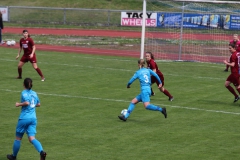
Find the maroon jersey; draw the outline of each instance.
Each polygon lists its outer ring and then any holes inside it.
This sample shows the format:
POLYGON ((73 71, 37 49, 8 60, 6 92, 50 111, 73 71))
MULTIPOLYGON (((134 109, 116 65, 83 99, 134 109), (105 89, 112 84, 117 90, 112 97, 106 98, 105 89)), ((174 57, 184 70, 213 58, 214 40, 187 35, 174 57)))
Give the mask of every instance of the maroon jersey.
POLYGON ((21 38, 20 41, 20 47, 23 48, 24 52, 25 57, 26 55, 30 55, 31 54, 33 49, 34 43, 32 39, 33 38, 28 37, 27 39, 21 38))
POLYGON ((231 73, 238 73, 239 72, 238 69, 239 71, 238 60, 237 54, 238 52, 237 51, 233 53, 232 54, 230 58, 230 63, 235 62, 235 65, 232 67, 231 65, 231 73))
POLYGON ((159 69, 158 70, 158 65, 156 63, 153 59, 150 59, 149 63, 148 61, 147 64, 148 68, 152 70, 156 69, 156 73, 160 76, 162 76, 163 75, 159 69))

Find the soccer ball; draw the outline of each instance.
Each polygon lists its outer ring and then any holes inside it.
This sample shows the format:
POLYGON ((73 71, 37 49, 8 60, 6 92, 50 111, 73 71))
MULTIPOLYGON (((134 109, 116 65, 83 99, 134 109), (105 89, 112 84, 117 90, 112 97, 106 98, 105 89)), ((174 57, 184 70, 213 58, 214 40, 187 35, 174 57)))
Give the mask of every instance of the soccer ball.
POLYGON ((11 41, 7 41, 6 43, 9 47, 11 45, 11 41))
POLYGON ((11 42, 11 45, 15 45, 16 43, 13 39, 11 42))
POLYGON ((125 116, 127 114, 128 110, 126 109, 124 109, 120 112, 122 113, 120 114, 125 116))

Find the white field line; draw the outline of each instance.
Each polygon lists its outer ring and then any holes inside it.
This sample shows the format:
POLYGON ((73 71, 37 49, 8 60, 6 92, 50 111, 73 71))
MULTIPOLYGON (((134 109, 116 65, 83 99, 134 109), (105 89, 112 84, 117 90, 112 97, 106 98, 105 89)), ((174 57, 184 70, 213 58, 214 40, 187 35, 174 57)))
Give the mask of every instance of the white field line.
MULTIPOLYGON (((97 100, 106 101, 119 102, 130 103, 130 101, 123 100, 117 99, 112 99, 100 98, 94 97, 78 96, 67 95, 57 94, 42 93, 38 93, 39 95, 50 96, 60 97, 73 98, 79 98, 84 99, 97 100)), ((183 109, 199 111, 211 112, 215 113, 219 113, 235 115, 240 115, 240 113, 238 112, 229 112, 217 110, 211 110, 196 108, 190 107, 176 106, 161 104, 155 104, 163 107, 165 107, 178 108, 183 109)), ((8 92, 15 92, 20 93, 20 91, 15 91, 7 89, 0 89, 1 91, 8 92)))
MULTIPOLYGON (((94 59, 106 61, 119 61, 132 62, 130 63, 134 62, 137 62, 137 59, 128 59, 130 60, 125 59, 109 58, 100 58, 84 56, 78 56, 72 55, 74 56, 70 56, 73 57, 75 59, 77 58, 82 59, 82 58, 86 59, 90 59, 92 60, 94 59)), ((189 64, 192 64, 194 66, 206 67, 207 66, 203 64, 207 64, 211 65, 207 67, 209 67, 224 68, 224 66, 225 64, 205 62, 194 62, 192 63, 188 63, 188 65, 189 67, 189 64)), ((156 62, 160 63, 169 64, 173 64, 178 63, 180 62, 176 62, 169 60, 155 60, 156 62)), ((41 53, 41 56, 53 56, 49 54, 45 54, 41 53)), ((11 54, 11 55, 14 53, 0 53, 3 54, 11 54)), ((65 55, 58 55, 58 57, 63 56, 65 55)), ((13 56, 14 59, 16 56, 13 56)), ((15 54, 17 55, 17 53, 15 54)), ((225 60, 224 58, 223 60, 225 60)))
MULTIPOLYGON (((126 72, 132 72, 134 75, 134 73, 136 70, 119 69, 114 68, 110 68, 96 67, 81 65, 79 65, 75 64, 77 65, 68 64, 54 63, 42 62, 38 62, 39 64, 54 65, 67 66, 74 67, 89 68, 93 69, 114 70, 126 72)), ((221 80, 223 81, 227 78, 221 78, 209 77, 189 76, 184 75, 172 74, 165 74, 163 75, 174 76, 181 76, 195 79, 199 79, 214 80, 221 80)), ((4 59, 0 58, 0 61, 3 61, 16 62, 16 60, 4 59)))
MULTIPOLYGON (((94 60, 92 59, 107 61, 120 61, 129 62, 134 63, 132 62, 137 62, 137 59, 128 59, 130 60, 125 59, 109 58, 100 58, 94 57, 82 56, 78 56, 72 55, 74 56, 70 56, 73 57, 75 60, 76 58, 83 59, 81 58, 88 59, 94 60)), ((188 63, 188 67, 189 66, 190 66, 189 64, 192 64, 192 66, 206 67, 207 66, 203 64, 208 64, 209 66, 207 67, 215 68, 219 68, 221 69, 225 67, 225 64, 205 62, 195 62, 193 63, 188 63)), ((169 60, 154 60, 158 63, 162 63, 170 65, 171 64, 179 63, 180 62, 176 62, 169 60)), ((49 54, 41 54, 41 56, 49 56, 49 54)), ((3 54, 13 54, 11 53, 0 53, 3 54)), ((60 56, 62 55, 58 55, 58 57, 60 56)), ((16 57, 14 56, 13 56, 14 58, 16 57)), ((12 61, 17 61, 15 60, 14 60, 12 61)), ((9 61, 11 61, 10 59, 9 61)), ((39 61, 38 63, 40 63, 39 61)))

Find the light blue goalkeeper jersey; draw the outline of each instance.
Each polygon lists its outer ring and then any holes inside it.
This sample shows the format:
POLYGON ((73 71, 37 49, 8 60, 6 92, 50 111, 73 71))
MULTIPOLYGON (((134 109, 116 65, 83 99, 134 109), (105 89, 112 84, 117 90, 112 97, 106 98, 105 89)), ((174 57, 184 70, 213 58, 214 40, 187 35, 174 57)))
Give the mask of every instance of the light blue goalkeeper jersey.
POLYGON ((152 75, 157 78, 157 79, 160 83, 160 84, 162 83, 158 75, 150 69, 145 68, 141 68, 137 71, 136 71, 132 78, 130 79, 127 85, 129 86, 130 85, 137 79, 139 79, 141 90, 148 88, 150 88, 151 84, 151 75, 152 75))
POLYGON ((35 108, 38 103, 40 103, 39 99, 36 92, 31 90, 26 90, 28 89, 24 90, 23 90, 21 94, 21 103, 25 102, 29 102, 29 105, 27 106, 22 106, 21 112, 19 118, 20 119, 26 119, 33 118, 37 118, 36 115, 36 113, 35 108))

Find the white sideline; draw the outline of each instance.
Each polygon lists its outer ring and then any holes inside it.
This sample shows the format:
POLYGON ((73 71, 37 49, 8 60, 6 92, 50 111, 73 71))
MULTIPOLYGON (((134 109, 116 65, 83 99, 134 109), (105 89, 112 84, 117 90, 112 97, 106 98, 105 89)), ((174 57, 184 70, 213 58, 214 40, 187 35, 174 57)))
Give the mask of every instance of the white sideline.
MULTIPOLYGON (((112 99, 98 98, 82 96, 76 96, 66 95, 56 94, 42 93, 38 93, 39 95, 50 96, 62 97, 73 98, 78 98, 94 100, 111 101, 115 102, 119 102, 130 103, 129 99, 128 101, 124 100, 112 99)), ((196 108, 190 107, 176 106, 161 104, 155 104, 157 105, 165 107, 178 108, 192 110, 201 111, 217 113, 229 114, 236 115, 240 115, 240 113, 236 112, 230 112, 215 110, 211 110, 196 108)), ((7 89, 0 89, 1 91, 10 92, 16 92, 20 93, 20 91, 15 91, 7 89)))

